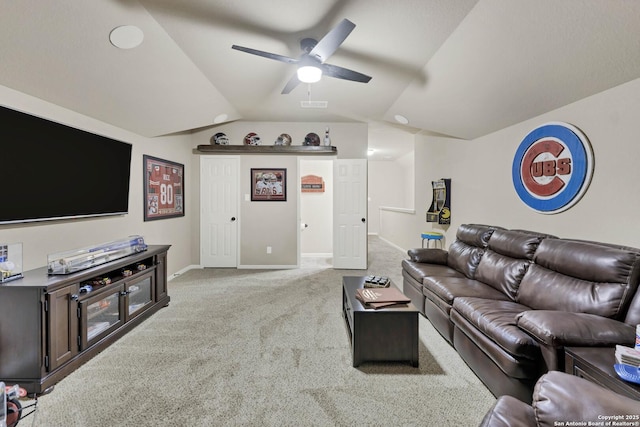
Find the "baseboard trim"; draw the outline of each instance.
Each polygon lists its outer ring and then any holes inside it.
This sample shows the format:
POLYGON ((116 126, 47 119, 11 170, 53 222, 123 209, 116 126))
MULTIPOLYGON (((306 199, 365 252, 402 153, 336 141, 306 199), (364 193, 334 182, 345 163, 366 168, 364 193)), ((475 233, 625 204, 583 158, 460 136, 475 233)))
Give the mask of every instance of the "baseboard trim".
POLYGON ((380 240, 384 241, 385 242, 391 246, 401 251, 402 252, 407 252, 407 249, 401 247, 386 239, 381 236, 379 236, 380 240))
POLYGON ((200 265, 190 265, 186 267, 171 275, 167 277, 167 280, 170 281, 185 273, 190 270, 195 269, 200 269, 204 268, 200 265))

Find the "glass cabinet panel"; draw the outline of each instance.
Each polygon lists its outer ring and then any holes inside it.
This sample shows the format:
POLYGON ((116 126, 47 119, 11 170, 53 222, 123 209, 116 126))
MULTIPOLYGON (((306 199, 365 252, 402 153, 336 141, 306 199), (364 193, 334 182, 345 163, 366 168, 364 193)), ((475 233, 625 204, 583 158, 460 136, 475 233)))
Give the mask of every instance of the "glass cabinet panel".
POLYGON ((86 348, 94 342, 122 324, 124 320, 122 314, 120 300, 120 295, 122 291, 122 286, 118 286, 80 302, 81 314, 81 348, 86 348))
POLYGON ((131 282, 129 282, 125 285, 127 297, 127 309, 128 319, 143 311, 143 309, 151 305, 154 300, 154 289, 153 276, 152 272, 150 272, 131 282))

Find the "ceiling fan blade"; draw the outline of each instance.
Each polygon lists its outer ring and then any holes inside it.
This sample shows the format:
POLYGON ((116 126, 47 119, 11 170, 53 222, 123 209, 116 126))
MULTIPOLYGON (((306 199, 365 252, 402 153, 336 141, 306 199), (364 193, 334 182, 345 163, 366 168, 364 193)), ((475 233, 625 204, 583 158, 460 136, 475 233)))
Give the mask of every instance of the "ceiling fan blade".
POLYGON ((301 83, 297 76, 297 74, 294 74, 290 80, 287 83, 283 89, 281 93, 282 94, 288 94, 296 87, 301 83))
POLYGON ((236 45, 232 45, 232 49, 241 51, 255 55, 291 64, 295 64, 299 62, 299 60, 285 56, 258 50, 241 46, 236 45))
POLYGON ((340 23, 326 34, 309 53, 309 55, 316 58, 321 62, 326 61, 338 48, 352 31, 355 27, 355 24, 347 19, 343 19, 340 23))
POLYGON ((336 78, 353 81, 359 82, 366 83, 370 81, 372 77, 366 75, 352 70, 337 66, 325 63, 320 65, 324 75, 336 78))

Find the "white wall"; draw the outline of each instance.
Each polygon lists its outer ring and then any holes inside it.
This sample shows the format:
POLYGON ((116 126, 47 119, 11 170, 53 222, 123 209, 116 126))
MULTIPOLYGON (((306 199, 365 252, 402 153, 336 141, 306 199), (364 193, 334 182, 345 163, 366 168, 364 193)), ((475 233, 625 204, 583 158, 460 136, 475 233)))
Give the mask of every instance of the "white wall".
POLYGON ((472 141, 463 141, 427 136, 418 136, 416 140, 416 189, 416 214, 409 216, 398 214, 402 219, 389 220, 381 232, 382 236, 404 249, 420 246, 420 230, 440 227, 425 223, 423 208, 428 204, 426 183, 435 178, 452 178, 452 225, 445 228, 447 242, 453 241, 457 227, 463 223, 481 223, 540 231, 564 237, 587 239, 640 247, 640 231, 638 215, 640 211, 640 179, 638 131, 640 104, 640 79, 638 79, 540 116, 472 141), (561 121, 575 125, 583 131, 590 141, 594 152, 595 168, 591 184, 583 198, 568 211, 552 215, 539 214, 528 208, 518 197, 513 187, 511 172, 513 157, 522 139, 535 127, 551 121, 561 121))
POLYGON ((407 182, 413 182, 413 176, 408 177, 403 169, 403 165, 395 161, 374 161, 370 160, 368 163, 368 234, 378 234, 380 229, 380 207, 386 207, 405 208, 410 207, 407 201, 406 192, 407 182))
MULTIPOLYGON (((168 257, 168 273, 172 274, 192 263, 191 242, 191 228, 194 211, 192 203, 196 194, 189 182, 185 182, 185 217, 143 222, 143 182, 142 155, 146 154, 184 164, 186 175, 190 174, 192 168, 191 139, 186 136, 173 136, 150 139, 146 138, 5 87, 0 85, 0 98, 4 106, 45 118, 50 120, 132 144, 131 178, 128 214, 121 216, 7 225, 0 225, 0 242, 7 243, 22 242, 24 271, 45 266, 48 254, 69 250, 109 241, 135 234, 142 235, 148 244, 172 244, 168 257)), ((26 179, 29 174, 28 159, 11 159, 25 164, 25 176, 14 179, 26 179)), ((65 197, 80 197, 83 195, 65 194, 65 197)), ((82 153, 78 153, 78 161, 82 161, 82 153)))
POLYGON ((301 255, 330 256, 333 252, 333 162, 325 160, 312 160, 307 158, 300 161, 300 176, 313 175, 322 177, 325 184, 325 192, 301 192, 300 199, 300 215, 302 222, 307 224, 308 228, 301 230, 301 255))

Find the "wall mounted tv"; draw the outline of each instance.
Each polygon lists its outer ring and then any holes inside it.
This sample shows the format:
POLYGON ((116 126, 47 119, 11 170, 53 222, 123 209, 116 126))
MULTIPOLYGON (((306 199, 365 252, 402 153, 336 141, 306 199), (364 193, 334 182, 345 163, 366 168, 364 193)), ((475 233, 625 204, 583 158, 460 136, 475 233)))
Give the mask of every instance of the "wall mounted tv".
POLYGON ((0 224, 16 223, 109 215, 120 215, 128 212, 130 173, 132 146, 126 143, 74 128, 0 106, 0 172, 2 200, 0 204, 0 224))

